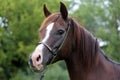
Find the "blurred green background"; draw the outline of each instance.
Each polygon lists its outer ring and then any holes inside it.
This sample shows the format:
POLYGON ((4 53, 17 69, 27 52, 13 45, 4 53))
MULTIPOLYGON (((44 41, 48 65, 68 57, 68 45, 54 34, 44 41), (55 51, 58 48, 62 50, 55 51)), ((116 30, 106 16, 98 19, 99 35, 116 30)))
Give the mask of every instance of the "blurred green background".
MULTIPOLYGON (((79 23, 87 28, 94 35, 98 38, 101 47, 108 56, 114 60, 118 62, 120 62, 120 0, 0 0, 0 80, 38 80, 40 74, 38 73, 33 73, 29 68, 29 66, 27 62, 29 57, 29 55, 34 49, 36 45, 39 40, 38 33, 38 29, 44 19, 43 10, 42 11, 43 5, 43 4, 47 4, 48 9, 53 12, 59 11, 59 7, 60 1, 64 2, 66 5, 69 11, 69 15, 75 18, 79 23)), ((52 65, 50 65, 45 75, 45 80, 67 80, 69 79, 65 64, 63 61, 62 62, 58 62, 52 65)))

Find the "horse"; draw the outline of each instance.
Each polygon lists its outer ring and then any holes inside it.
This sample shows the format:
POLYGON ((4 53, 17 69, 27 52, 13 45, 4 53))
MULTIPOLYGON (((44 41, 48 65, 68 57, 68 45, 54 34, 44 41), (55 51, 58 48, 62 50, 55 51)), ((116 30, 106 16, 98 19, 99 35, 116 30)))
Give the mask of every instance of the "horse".
POLYGON ((104 53, 99 46, 97 38, 96 38, 87 30, 71 17, 68 14, 67 8, 66 7, 64 3, 60 2, 60 12, 55 13, 51 13, 47 8, 45 4, 44 3, 43 9, 45 17, 45 19, 42 24, 39 30, 40 38, 41 40, 38 44, 33 52, 30 56, 29 60, 29 64, 31 67, 33 71, 40 72, 42 72, 47 68, 45 67, 56 62, 60 60, 64 60, 66 64, 70 79, 71 80, 120 80, 120 64, 118 64, 110 60, 104 53))

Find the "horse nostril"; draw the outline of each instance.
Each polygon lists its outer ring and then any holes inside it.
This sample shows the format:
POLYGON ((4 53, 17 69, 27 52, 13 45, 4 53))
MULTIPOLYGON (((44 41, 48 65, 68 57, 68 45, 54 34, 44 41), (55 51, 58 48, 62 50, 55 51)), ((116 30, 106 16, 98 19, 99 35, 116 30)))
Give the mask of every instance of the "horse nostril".
POLYGON ((41 57, 40 54, 36 59, 38 62, 41 58, 41 57))

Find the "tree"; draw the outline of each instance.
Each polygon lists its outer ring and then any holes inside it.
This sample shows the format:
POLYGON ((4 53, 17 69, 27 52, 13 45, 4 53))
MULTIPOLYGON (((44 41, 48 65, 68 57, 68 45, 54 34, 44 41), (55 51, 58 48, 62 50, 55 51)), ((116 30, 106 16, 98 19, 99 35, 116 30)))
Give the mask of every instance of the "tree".
POLYGON ((7 79, 13 78, 18 74, 15 74, 22 71, 27 72, 28 65, 27 61, 28 62, 29 55, 34 49, 34 48, 39 40, 38 34, 38 30, 40 26, 40 25, 44 19, 43 11, 42 8, 43 8, 42 6, 44 3, 49 4, 48 7, 50 6, 54 8, 51 9, 53 12, 57 7, 56 3, 57 4, 59 4, 59 0, 58 1, 54 1, 56 4, 51 4, 49 3, 53 3, 49 0, 44 2, 45 1, 35 0, 37 1, 31 0, 32 1, 24 0, 20 0, 18 1, 14 0, 10 0, 4 1, 0 0, 0 6, 1 4, 0 11, 0 20, 1 18, 0 25, 0 61, 0 79, 5 80, 9 80, 7 79))

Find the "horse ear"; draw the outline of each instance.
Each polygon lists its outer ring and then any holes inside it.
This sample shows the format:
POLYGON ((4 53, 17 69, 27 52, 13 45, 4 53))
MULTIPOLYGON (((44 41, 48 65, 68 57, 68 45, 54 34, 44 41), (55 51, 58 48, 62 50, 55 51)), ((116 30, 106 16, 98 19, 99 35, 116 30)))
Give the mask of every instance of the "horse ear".
POLYGON ((44 3, 43 9, 45 17, 48 17, 51 13, 47 8, 45 4, 44 3))
POLYGON ((68 12, 66 6, 65 7, 64 3, 60 2, 60 12, 62 16, 63 19, 66 20, 68 16, 68 12))

